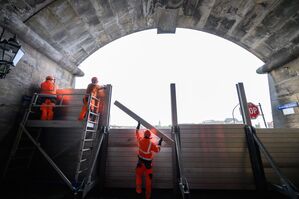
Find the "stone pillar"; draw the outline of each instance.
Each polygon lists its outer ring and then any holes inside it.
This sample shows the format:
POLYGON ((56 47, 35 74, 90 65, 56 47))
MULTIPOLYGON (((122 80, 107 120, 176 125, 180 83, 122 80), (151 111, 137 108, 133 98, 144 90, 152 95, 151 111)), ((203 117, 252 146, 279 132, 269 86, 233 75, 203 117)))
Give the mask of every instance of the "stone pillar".
POLYGON ((299 102, 299 58, 298 58, 288 63, 283 66, 273 70, 268 74, 268 78, 270 91, 270 95, 272 108, 273 123, 275 128, 299 128, 299 107, 294 108, 295 113, 288 115, 284 115, 282 110, 277 109, 278 106, 292 102, 299 102))
POLYGON ((0 174, 2 169, 1 169, 9 151, 19 124, 19 120, 22 116, 22 99, 25 94, 31 96, 34 92, 38 92, 39 87, 41 82, 44 81, 47 75, 52 75, 56 78, 56 82, 59 88, 73 88, 75 79, 73 74, 61 68, 58 64, 24 42, 19 40, 25 53, 25 54, 17 65, 18 66, 12 68, 12 69, 5 79, 0 79, 0 174))

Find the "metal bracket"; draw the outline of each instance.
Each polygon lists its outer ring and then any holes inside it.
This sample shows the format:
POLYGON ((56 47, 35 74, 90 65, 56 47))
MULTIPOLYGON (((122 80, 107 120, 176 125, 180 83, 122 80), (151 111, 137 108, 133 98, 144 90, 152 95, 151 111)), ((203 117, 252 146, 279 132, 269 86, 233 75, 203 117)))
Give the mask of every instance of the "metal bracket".
POLYGON ((179 186, 182 198, 184 199, 189 197, 190 191, 188 182, 186 178, 180 178, 179 182, 179 186))

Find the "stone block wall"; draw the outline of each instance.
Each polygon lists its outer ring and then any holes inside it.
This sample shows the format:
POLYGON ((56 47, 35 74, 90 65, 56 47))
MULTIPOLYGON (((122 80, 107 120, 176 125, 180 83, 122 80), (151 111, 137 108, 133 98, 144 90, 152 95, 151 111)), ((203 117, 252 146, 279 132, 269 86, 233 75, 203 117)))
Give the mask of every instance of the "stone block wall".
POLYGON ((294 114, 284 115, 282 110, 278 110, 278 106, 286 104, 292 102, 299 102, 299 58, 298 58, 281 67, 270 72, 269 75, 269 83, 272 111, 274 126, 276 128, 299 128, 299 107, 294 107, 294 114))
MULTIPOLYGON (((16 133, 19 121, 22 116, 22 99, 24 95, 31 96, 34 92, 38 92, 40 83, 45 80, 46 75, 52 75, 56 78, 56 82, 59 88, 73 88, 75 79, 71 73, 63 69, 49 58, 27 44, 19 40, 25 53, 25 54, 17 65, 17 66, 12 69, 5 79, 0 79, 0 170, 3 165, 2 164, 8 153, 16 133)), ((6 34, 3 36, 10 36, 6 34)))

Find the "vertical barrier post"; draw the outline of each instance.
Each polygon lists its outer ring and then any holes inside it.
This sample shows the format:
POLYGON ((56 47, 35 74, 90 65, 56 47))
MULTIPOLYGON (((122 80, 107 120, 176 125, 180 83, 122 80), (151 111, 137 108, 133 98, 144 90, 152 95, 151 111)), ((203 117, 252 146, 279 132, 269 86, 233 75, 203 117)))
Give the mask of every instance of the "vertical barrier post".
POLYGON ((239 83, 237 84, 236 84, 238 95, 240 105, 242 114, 243 121, 245 124, 245 131, 248 148, 251 164, 252 169, 254 177, 256 188, 258 191, 263 192, 267 190, 267 183, 265 175, 262 161, 259 148, 254 139, 254 136, 255 132, 252 126, 251 120, 249 116, 248 106, 247 105, 247 101, 244 88, 243 83, 239 83))
MULTIPOLYGON (((176 142, 175 143, 172 147, 172 163, 173 169, 173 185, 174 197, 177 199, 179 195, 179 191, 178 182, 179 177, 178 172, 179 174, 178 167, 178 162, 176 154, 176 142)), ((175 135, 175 133, 177 126, 177 112, 176 101, 175 84, 171 84, 171 108, 172 124, 171 135, 173 140, 176 141, 175 135)))
POLYGON ((103 112, 102 116, 105 116, 105 118, 102 118, 100 122, 100 126, 102 126, 102 132, 104 137, 102 142, 102 146, 100 151, 100 155, 98 159, 99 165, 99 175, 97 176, 100 180, 99 181, 99 187, 100 191, 103 191, 104 189, 106 168, 106 164, 108 148, 108 144, 110 119, 110 111, 111 103, 112 91, 112 87, 110 84, 106 86, 105 96, 104 103, 103 112))
POLYGON ((247 101, 244 88, 243 83, 240 83, 236 84, 238 94, 239 102, 241 110, 242 120, 243 118, 243 123, 250 126, 252 125, 247 105, 247 101))
POLYGON ((181 149, 180 130, 178 124, 177 116, 177 112, 176 95, 175 84, 171 84, 170 86, 171 92, 171 103, 172 123, 172 139, 173 137, 175 143, 172 148, 173 160, 173 171, 174 177, 173 182, 174 194, 176 198, 180 195, 182 199, 188 198, 189 194, 190 194, 189 187, 188 183, 184 175, 182 158, 181 157, 181 149))

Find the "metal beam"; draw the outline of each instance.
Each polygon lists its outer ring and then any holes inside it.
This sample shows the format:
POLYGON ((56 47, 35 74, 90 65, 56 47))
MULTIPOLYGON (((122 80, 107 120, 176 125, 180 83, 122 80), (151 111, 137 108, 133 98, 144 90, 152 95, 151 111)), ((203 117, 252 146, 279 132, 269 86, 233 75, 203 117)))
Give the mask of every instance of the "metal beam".
POLYGON ((25 133, 33 144, 34 144, 41 153, 46 159, 59 175, 61 178, 72 191, 74 191, 74 187, 73 187, 71 182, 70 181, 66 176, 60 169, 56 164, 50 157, 42 148, 39 143, 38 144, 26 129, 23 125, 24 124, 20 124, 20 126, 25 133))
POLYGON ((255 132, 252 126, 247 125, 243 128, 245 128, 245 132, 248 149, 250 159, 251 163, 252 170, 255 182, 256 188, 259 192, 265 192, 267 189, 267 182, 265 174, 262 160, 258 144, 254 141, 255 132))
POLYGON ((281 189, 277 191, 279 191, 288 196, 292 199, 298 199, 299 197, 298 188, 283 174, 281 170, 277 165, 277 164, 271 156, 270 154, 257 136, 256 133, 254 133, 252 134, 255 141, 261 150, 264 154, 264 156, 268 161, 270 165, 278 176, 282 185, 278 186, 279 185, 274 185, 277 189, 281 189))
POLYGON ((173 140, 150 124, 146 121, 136 114, 119 102, 117 101, 115 101, 114 104, 119 108, 129 115, 130 116, 137 121, 138 121, 145 127, 151 130, 152 132, 153 133, 159 137, 163 137, 163 141, 164 141, 169 144, 173 144, 174 142, 173 140))

